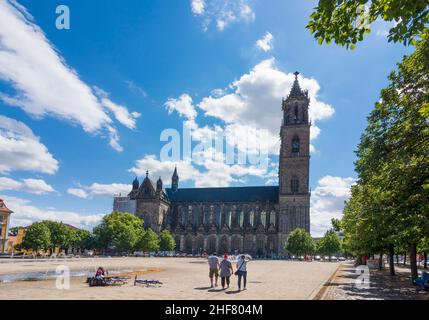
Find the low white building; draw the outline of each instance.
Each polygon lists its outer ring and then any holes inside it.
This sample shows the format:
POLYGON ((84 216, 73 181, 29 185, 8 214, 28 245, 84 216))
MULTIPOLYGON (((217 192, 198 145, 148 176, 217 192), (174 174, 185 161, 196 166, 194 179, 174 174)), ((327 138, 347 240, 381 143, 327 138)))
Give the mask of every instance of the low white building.
POLYGON ((117 211, 127 213, 136 214, 137 204, 136 200, 131 200, 128 196, 126 197, 118 195, 120 196, 114 196, 113 209, 115 211, 117 211))

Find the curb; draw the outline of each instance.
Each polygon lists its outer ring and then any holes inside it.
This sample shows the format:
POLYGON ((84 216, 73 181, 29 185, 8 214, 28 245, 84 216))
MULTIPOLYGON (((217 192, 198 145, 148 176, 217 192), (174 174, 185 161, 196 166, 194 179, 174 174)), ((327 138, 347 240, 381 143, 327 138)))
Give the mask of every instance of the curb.
POLYGON ((342 263, 341 263, 332 274, 328 279, 326 282, 325 282, 318 288, 317 293, 310 297, 310 300, 323 300, 330 285, 336 276, 339 270, 343 265, 342 263))

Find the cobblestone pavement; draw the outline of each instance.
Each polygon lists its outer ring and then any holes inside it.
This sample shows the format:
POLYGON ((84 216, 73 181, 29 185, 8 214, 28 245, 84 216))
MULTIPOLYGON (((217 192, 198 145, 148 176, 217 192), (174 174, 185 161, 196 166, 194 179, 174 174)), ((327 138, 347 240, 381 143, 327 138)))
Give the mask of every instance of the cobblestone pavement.
POLYGON ((0 263, 0 276, 5 275, 47 271, 54 272, 58 266, 65 265, 69 267, 71 272, 89 268, 93 270, 99 266, 103 266, 110 270, 147 270, 148 272, 139 276, 139 278, 162 280, 163 285, 156 287, 134 286, 132 281, 125 285, 118 287, 95 287, 89 288, 84 277, 75 277, 71 279, 69 290, 57 290, 55 279, 39 281, 17 281, 0 283, 0 300, 12 299, 150 299, 213 300, 217 299, 238 300, 246 299, 255 300, 271 299, 276 300, 299 299, 297 300, 311 299, 319 291, 321 286, 327 281, 339 266, 338 262, 316 262, 268 260, 253 260, 248 263, 248 282, 246 291, 237 291, 237 276, 232 276, 230 289, 224 290, 220 287, 210 288, 208 264, 206 259, 196 258, 114 258, 108 259, 100 258, 95 260, 89 259, 83 259, 72 261, 28 261, 0 263))
POLYGON ((369 280, 363 277, 361 271, 356 269, 351 263, 346 263, 341 265, 330 281, 321 289, 322 293, 315 297, 322 300, 429 300, 429 292, 417 288, 411 284, 409 269, 395 266, 397 276, 393 277, 389 275, 389 269, 380 270, 370 270, 369 286, 360 280, 369 280))

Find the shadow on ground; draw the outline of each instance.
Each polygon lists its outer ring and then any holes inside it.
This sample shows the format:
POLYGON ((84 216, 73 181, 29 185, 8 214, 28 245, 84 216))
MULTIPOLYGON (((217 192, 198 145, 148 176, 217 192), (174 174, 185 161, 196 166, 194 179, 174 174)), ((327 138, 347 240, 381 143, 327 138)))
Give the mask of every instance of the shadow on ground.
POLYGON ((335 280, 328 284, 329 287, 336 287, 335 291, 338 291, 332 298, 334 299, 343 297, 347 299, 360 300, 364 299, 375 300, 429 300, 429 292, 421 289, 411 284, 410 275, 409 270, 404 269, 396 270, 396 276, 390 276, 388 268, 381 270, 371 270, 369 287, 361 286, 356 284, 355 280, 358 276, 353 268, 342 268, 340 273, 336 276, 335 280))

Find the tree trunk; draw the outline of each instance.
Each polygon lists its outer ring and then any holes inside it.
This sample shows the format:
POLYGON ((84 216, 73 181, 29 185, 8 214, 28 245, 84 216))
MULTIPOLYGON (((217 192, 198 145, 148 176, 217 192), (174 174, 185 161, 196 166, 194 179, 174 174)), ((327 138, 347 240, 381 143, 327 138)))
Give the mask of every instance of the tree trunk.
MULTIPOLYGON (((394 261, 394 245, 392 244, 390 244, 389 249, 389 266, 390 274, 391 276, 395 276, 394 261)), ((397 258, 399 257, 397 256, 396 256, 397 258)))
POLYGON ((404 258, 403 265, 405 266, 406 265, 407 253, 404 253, 404 258))
POLYGON ((383 256, 383 252, 380 252, 379 257, 379 264, 378 269, 381 270, 382 270, 383 256))
POLYGON ((427 252, 425 251, 423 255, 424 259, 424 269, 427 269, 427 252))
POLYGON ((416 279, 418 276, 417 261, 416 244, 414 243, 413 242, 410 246, 410 262, 411 276, 412 280, 416 279))
POLYGON ((399 265, 399 256, 400 255, 396 254, 396 264, 399 265))

